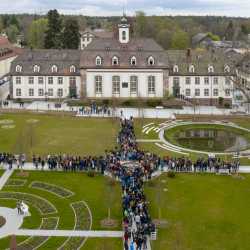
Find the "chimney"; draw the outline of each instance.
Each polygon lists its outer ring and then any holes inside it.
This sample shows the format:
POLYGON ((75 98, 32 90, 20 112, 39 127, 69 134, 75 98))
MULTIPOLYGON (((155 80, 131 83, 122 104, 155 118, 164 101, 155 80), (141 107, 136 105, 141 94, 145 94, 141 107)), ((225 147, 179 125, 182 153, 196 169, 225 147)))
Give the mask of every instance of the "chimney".
POLYGON ((191 63, 192 56, 192 52, 190 47, 189 49, 188 47, 186 56, 187 58, 187 63, 191 63))

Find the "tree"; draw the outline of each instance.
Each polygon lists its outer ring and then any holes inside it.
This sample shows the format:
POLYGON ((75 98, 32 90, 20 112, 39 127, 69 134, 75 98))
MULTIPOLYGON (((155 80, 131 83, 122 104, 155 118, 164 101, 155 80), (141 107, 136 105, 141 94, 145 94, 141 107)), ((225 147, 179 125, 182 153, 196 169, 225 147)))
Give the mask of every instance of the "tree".
POLYGON ((50 10, 47 15, 48 21, 48 28, 45 35, 45 48, 48 49, 57 49, 61 48, 61 41, 62 23, 61 18, 57 10, 50 10))
POLYGON ((214 34, 210 32, 206 34, 208 35, 208 36, 211 40, 216 41, 220 41, 221 40, 219 36, 218 35, 214 35, 214 34))
POLYGON ((189 46, 189 37, 187 33, 181 30, 175 32, 172 38, 171 47, 173 49, 187 49, 189 46))
POLYGON ((225 32, 225 36, 226 40, 233 40, 234 34, 234 24, 232 20, 231 19, 227 27, 225 32))
POLYGON ((147 24, 147 20, 144 12, 140 11, 139 11, 137 12, 136 13, 136 19, 135 23, 136 21, 135 28, 135 33, 137 37, 141 37, 145 36, 145 31, 147 24))
POLYGON ((41 19, 35 20, 33 21, 29 29, 28 36, 28 45, 33 48, 39 49, 43 49, 45 44, 45 33, 48 27, 48 20, 44 18, 39 18, 41 19))
POLYGON ((16 42, 17 40, 17 36, 19 33, 19 32, 18 28, 14 25, 10 25, 6 30, 7 35, 9 40, 12 42, 16 42))
POLYGON ((65 49, 78 49, 79 47, 80 40, 79 27, 77 20, 70 18, 72 19, 67 19, 65 22, 64 29, 62 35, 62 47, 65 49))
POLYGON ((0 33, 3 31, 4 27, 3 21, 1 17, 0 18, 0 33))

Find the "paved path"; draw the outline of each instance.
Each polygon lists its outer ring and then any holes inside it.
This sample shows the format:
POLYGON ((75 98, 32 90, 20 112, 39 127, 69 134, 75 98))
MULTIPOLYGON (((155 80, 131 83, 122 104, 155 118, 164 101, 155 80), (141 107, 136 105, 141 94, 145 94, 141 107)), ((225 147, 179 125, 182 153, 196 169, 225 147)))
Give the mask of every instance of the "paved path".
POLYGON ((24 217, 29 216, 29 214, 27 215, 18 215, 17 209, 6 208, 4 207, 0 207, 0 216, 2 216, 5 218, 6 222, 0 229, 0 238, 3 238, 13 234, 15 232, 20 228, 23 222, 24 217))
POLYGON ((0 180, 0 190, 2 190, 2 189, 8 180, 9 178, 12 174, 14 170, 13 169, 11 170, 7 169, 1 177, 0 180))
POLYGON ((119 238, 123 237, 123 231, 88 231, 68 230, 34 230, 24 229, 20 229, 15 232, 15 235, 20 236, 43 236, 52 237, 50 236, 57 237, 80 237, 105 238, 119 238))

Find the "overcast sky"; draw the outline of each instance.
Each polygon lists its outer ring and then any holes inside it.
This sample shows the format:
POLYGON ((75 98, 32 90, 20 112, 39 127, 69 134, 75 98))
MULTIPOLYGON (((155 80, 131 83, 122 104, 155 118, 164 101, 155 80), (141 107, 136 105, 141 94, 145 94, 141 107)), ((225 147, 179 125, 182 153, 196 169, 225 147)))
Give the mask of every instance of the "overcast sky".
POLYGON ((95 16, 120 15, 122 14, 124 5, 127 15, 134 15, 135 11, 142 10, 148 15, 216 15, 237 16, 250 17, 250 0, 11 0, 10 2, 7 0, 0 0, 0 13, 45 13, 50 9, 59 9, 60 13, 71 14, 79 14, 95 16))

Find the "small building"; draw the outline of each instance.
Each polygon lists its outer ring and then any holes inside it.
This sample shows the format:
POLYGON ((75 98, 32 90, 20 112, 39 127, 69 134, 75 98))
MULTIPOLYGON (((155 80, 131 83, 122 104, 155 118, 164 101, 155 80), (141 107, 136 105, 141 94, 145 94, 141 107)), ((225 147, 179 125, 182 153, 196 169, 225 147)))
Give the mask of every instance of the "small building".
POLYGON ((192 47, 195 48, 200 47, 205 48, 209 47, 208 46, 211 42, 212 41, 211 38, 210 38, 208 33, 200 33, 196 34, 196 35, 192 37, 192 47))
POLYGON ((85 29, 87 30, 80 32, 80 49, 82 50, 86 48, 94 39, 103 38, 113 38, 115 33, 111 32, 101 29, 97 29, 93 30, 89 29, 85 29))

